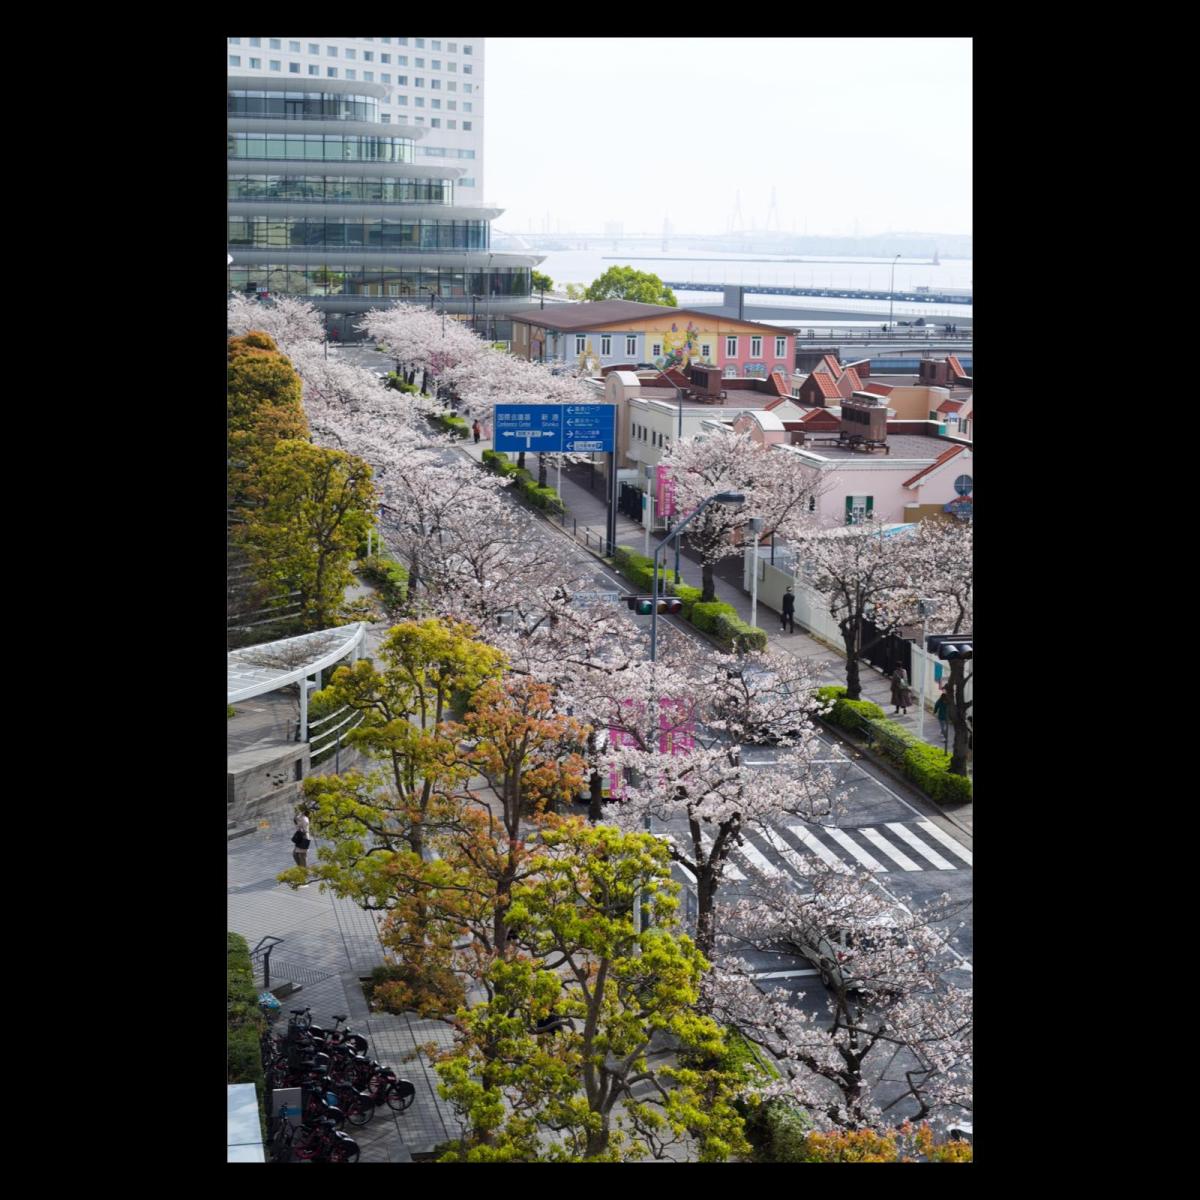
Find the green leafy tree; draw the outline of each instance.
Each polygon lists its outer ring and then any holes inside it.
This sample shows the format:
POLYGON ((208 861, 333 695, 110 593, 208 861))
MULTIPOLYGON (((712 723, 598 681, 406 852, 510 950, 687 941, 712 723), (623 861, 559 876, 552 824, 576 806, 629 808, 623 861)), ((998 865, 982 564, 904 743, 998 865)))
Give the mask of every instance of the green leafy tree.
POLYGON ((531 274, 532 284, 532 289, 534 292, 545 291, 549 292, 553 291, 554 283, 551 277, 534 269, 531 274))
POLYGON ((368 529, 372 527, 377 500, 368 463, 346 452, 325 449, 301 440, 281 440, 259 461, 255 480, 261 495, 261 506, 248 509, 238 535, 257 580, 272 587, 273 594, 293 589, 299 593, 302 623, 306 629, 321 629, 337 623, 343 607, 345 588, 355 581, 348 567, 368 529))
POLYGON ((709 965, 688 937, 677 932, 675 886, 670 880, 668 847, 651 835, 588 826, 575 817, 541 833, 544 852, 534 856, 527 881, 514 890, 509 917, 523 955, 495 961, 489 972, 492 1000, 458 1014, 463 1043, 437 1064, 442 1093, 465 1117, 470 1133, 443 1156, 443 1161, 558 1160, 618 1161, 661 1154, 674 1140, 693 1138, 704 1161, 720 1161, 749 1150, 734 1100, 745 1083, 740 1072, 722 1065, 726 1050, 721 1027, 697 1011, 700 979, 709 965), (679 1049, 676 1065, 650 1065, 649 1056, 656 1035, 679 1049), (633 911, 639 893, 650 927, 636 931, 633 911))
POLYGON ((659 277, 651 273, 639 271, 630 266, 613 266, 590 284, 585 293, 586 299, 596 301, 611 299, 620 299, 676 307, 677 303, 674 293, 664 285, 659 277))

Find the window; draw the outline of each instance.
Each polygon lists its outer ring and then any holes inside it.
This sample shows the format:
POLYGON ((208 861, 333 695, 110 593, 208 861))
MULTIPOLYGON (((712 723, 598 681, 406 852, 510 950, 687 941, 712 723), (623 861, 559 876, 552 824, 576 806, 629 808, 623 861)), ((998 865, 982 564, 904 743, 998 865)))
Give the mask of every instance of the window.
POLYGON ((365 81, 372 82, 374 81, 374 71, 363 71, 363 78, 365 81))
POLYGON ((251 57, 249 60, 249 65, 251 69, 261 69, 261 59, 251 57))
POLYGON ((852 496, 848 495, 845 500, 846 524, 851 525, 859 524, 872 515, 873 507, 873 496, 852 496))
POLYGON ((281 40, 276 38, 271 38, 269 41, 269 48, 273 50, 280 50, 282 46, 281 40))
POLYGON ((396 40, 398 45, 402 45, 406 46, 409 44, 407 38, 397 38, 396 40))
POLYGON ((438 40, 433 40, 431 43, 431 49, 440 52, 442 49, 442 43, 438 40))
POLYGON ((447 90, 451 92, 457 92, 457 83, 454 81, 448 81, 447 86, 447 90))
POLYGON ((472 94, 473 90, 473 85, 469 83, 464 83, 463 88, 463 92, 466 94, 472 94))
POLYGON ((309 64, 307 72, 309 76, 319 76, 320 70, 319 65, 313 64, 309 64))
POLYGON ((348 80, 352 80, 356 79, 356 69, 346 69, 345 74, 345 78, 348 80))
POLYGON ((425 49, 425 39, 421 38, 417 38, 413 40, 416 48, 425 49))
POLYGON ((457 102, 453 100, 449 100, 446 104, 446 108, 450 111, 455 111, 457 107, 457 102))
POLYGON ((355 49, 351 48, 347 48, 344 53, 346 58, 352 60, 356 59, 357 53, 355 49))
POLYGON ((380 54, 380 60, 381 64, 390 64, 391 60, 391 54, 386 52, 380 54))
POLYGON ((632 357, 636 355, 637 351, 637 340, 636 335, 626 335, 626 341, 625 352, 627 356, 632 357))
POLYGON ((311 55, 315 55, 319 54, 320 49, 318 44, 313 44, 309 43, 308 46, 308 53, 311 55))
POLYGON ((332 57, 336 57, 338 54, 338 48, 330 46, 326 46, 326 56, 332 57))
POLYGON ((654 343, 652 346, 652 358, 657 358, 661 356, 662 352, 662 348, 660 343, 654 343))
POLYGON ((575 340, 575 352, 577 355, 585 353, 586 343, 586 335, 576 335, 575 340))
POLYGON ((290 73, 300 74, 300 64, 296 62, 289 62, 288 67, 290 73))
POLYGON ((761 335, 751 336, 751 357, 756 358, 761 357, 762 351, 762 339, 761 335))
POLYGON ((415 124, 424 126, 425 122, 425 119, 422 115, 415 118, 415 124))
POLYGON ((777 336, 775 339, 775 358, 786 358, 786 336, 777 336))
POLYGON ((432 60, 430 65, 432 70, 437 71, 442 69, 442 65, 441 60, 432 60))
POLYGON ((369 62, 374 60, 374 51, 364 51, 363 56, 363 60, 369 62))
POLYGON ((707 359, 711 357, 711 344, 704 343, 701 347, 701 358, 707 359))
POLYGON ((457 129, 457 121, 453 119, 449 119, 446 124, 448 129, 457 129))
POLYGON ((470 121, 464 121, 462 127, 464 131, 471 131, 473 128, 473 123, 470 121))
POLYGON ((240 45, 241 41, 240 37, 229 37, 228 40, 230 44, 240 45))
POLYGON ((441 101, 437 98, 433 98, 430 103, 430 107, 434 109, 441 109, 441 101))
POLYGON ((280 60, 269 60, 269 70, 278 72, 282 70, 282 64, 280 60))
POLYGON ((400 106, 407 106, 408 102, 408 96, 399 96, 395 98, 395 103, 400 106))
POLYGON ((382 124, 389 124, 391 121, 391 116, 388 114, 382 114, 380 119, 382 124))
POLYGON ((380 80, 382 83, 389 84, 391 83, 391 75, 388 73, 380 73, 380 80))
POLYGON ((476 181, 472 178, 462 177, 457 182, 457 187, 467 187, 474 188, 476 185, 476 181))
POLYGON ((413 81, 413 86, 419 88, 424 86, 424 79, 421 77, 415 77, 413 81))
POLYGON ((463 69, 463 73, 468 75, 473 73, 473 67, 469 64, 464 64, 463 69))
POLYGON ((253 37, 249 39, 251 47, 261 47, 261 39, 259 38, 253 37))
POLYGON ((338 78, 338 69, 334 67, 327 67, 327 78, 338 78))
POLYGON ((425 107, 425 101, 424 97, 416 97, 414 102, 416 107, 425 107))
POLYGON ((289 41, 289 52, 294 53, 301 53, 301 43, 298 41, 289 41))
POLYGON ((430 80, 430 85, 431 89, 440 89, 441 85, 441 80, 434 78, 430 80))
POLYGON ((240 56, 234 55, 230 55, 228 59, 229 65, 235 67, 241 67, 241 61, 240 56))
POLYGON ((611 335, 602 335, 601 340, 601 354, 603 357, 607 357, 611 356, 611 335))
POLYGON ((457 72, 457 65, 454 61, 449 61, 446 68, 448 72, 455 73, 457 72))
POLYGON ((441 118, 432 118, 430 123, 432 127, 437 128, 441 128, 441 118))
POLYGON ((397 65, 402 66, 408 66, 408 57, 405 55, 397 55, 397 65))
POLYGON ((472 102, 463 102, 463 111, 468 113, 473 111, 473 106, 472 102))
POLYGON ((463 50, 464 55, 470 55, 474 52, 472 46, 468 45, 464 45, 463 50))
POLYGON ((726 357, 733 358, 737 357, 738 349, 737 344, 738 340, 736 336, 726 336, 726 357))
POLYGON ((448 42, 446 48, 449 53, 457 53, 458 48, 456 43, 452 42, 448 42))
POLYGON ((424 68, 425 64, 425 59, 422 57, 416 57, 414 60, 414 66, 417 68, 424 68))

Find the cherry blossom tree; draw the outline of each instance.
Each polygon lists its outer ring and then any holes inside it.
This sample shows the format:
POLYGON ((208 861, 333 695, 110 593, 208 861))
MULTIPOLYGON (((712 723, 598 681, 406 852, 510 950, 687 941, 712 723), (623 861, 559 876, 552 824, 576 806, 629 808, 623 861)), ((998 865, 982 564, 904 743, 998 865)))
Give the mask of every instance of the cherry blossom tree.
POLYGON ((959 963, 936 927, 958 916, 963 906, 945 896, 917 908, 899 908, 875 889, 868 877, 813 864, 809 892, 765 887, 719 912, 721 958, 705 983, 712 1012, 770 1051, 784 1077, 763 1091, 763 1097, 786 1096, 804 1106, 820 1128, 886 1129, 914 1119, 970 1107, 973 1017, 971 991, 946 979, 959 963), (775 950, 787 942, 827 947, 832 957, 820 959, 828 993, 826 1017, 803 1010, 782 990, 762 992, 738 952, 749 946, 775 950), (832 929, 840 930, 836 946, 829 936, 832 929))
POLYGON ((794 529, 802 527, 819 487, 818 474, 793 455, 755 442, 750 435, 723 428, 713 433, 675 443, 661 461, 675 485, 675 507, 685 515, 714 494, 726 491, 744 492, 746 499, 741 506, 710 505, 688 528, 689 543, 702 554, 702 602, 715 600, 714 564, 722 558, 740 551, 751 516, 764 518, 766 536, 786 526, 794 529))
POLYGON ((285 296, 276 297, 266 303, 251 300, 240 293, 230 296, 227 305, 227 324, 231 336, 240 336, 252 330, 260 330, 269 334, 275 341, 281 352, 290 357, 294 350, 307 343, 321 343, 324 339, 324 331, 320 315, 310 303, 285 296))

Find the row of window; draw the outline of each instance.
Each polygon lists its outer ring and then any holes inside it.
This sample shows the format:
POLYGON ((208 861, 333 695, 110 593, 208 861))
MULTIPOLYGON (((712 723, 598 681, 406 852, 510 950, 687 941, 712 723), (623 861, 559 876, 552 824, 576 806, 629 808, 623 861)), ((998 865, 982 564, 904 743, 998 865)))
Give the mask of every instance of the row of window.
MULTIPOLYGON (((301 41, 289 40, 287 49, 292 53, 301 53, 301 41)), ((282 39, 270 38, 268 42, 268 48, 274 50, 282 50, 282 39)), ((307 52, 311 55, 319 55, 321 51, 320 43, 308 43, 307 52)), ((339 47, 326 45, 324 54, 328 57, 338 57, 339 47)), ((355 48, 343 48, 342 52, 347 59, 355 59, 359 53, 355 48)), ((261 48, 262 38, 247 38, 248 44, 253 48, 261 48)), ((458 53, 458 45, 454 42, 447 42, 445 53, 458 53)), ((442 41, 433 39, 431 46, 432 51, 442 52, 442 41)), ((374 51, 361 51, 363 61, 373 61, 374 51)), ((462 54, 469 56, 473 54, 473 46, 464 44, 462 54)), ((228 37, 228 43, 239 46, 243 40, 239 37, 228 37)), ((425 49, 425 39, 417 38, 415 42, 416 48, 425 49)), ((407 46, 410 41, 406 38, 396 38, 396 44, 407 46)), ((389 53, 380 53, 380 60, 385 62, 389 60, 389 53)), ((392 38, 380 38, 382 43, 391 44, 392 38)), ((365 38, 361 40, 373 41, 373 38, 365 38)), ((465 65, 464 70, 470 70, 469 65, 465 65)), ((440 65, 434 69, 440 69, 440 65)))
POLYGON ((236 292, 304 295, 313 296, 346 295, 428 298, 429 292, 442 297, 529 296, 531 278, 529 268, 486 270, 443 268, 392 268, 367 265, 310 263, 301 265, 239 265, 229 268, 229 288, 236 292))
POLYGON ((338 134, 333 135, 289 133, 228 133, 227 138, 227 152, 229 158, 287 159, 412 162, 414 145, 411 139, 338 134))
POLYGON ((232 216, 228 220, 228 242, 230 246, 359 248, 370 250, 453 249, 487 249, 489 244, 489 225, 488 221, 438 220, 366 220, 353 218, 232 216))
POLYGON ((421 145, 416 148, 417 156, 427 157, 446 158, 475 159, 476 154, 474 149, 462 149, 421 145))
MULTIPOLYGON (((361 75, 361 81, 391 85, 394 79, 389 72, 380 72, 377 77, 373 70, 364 70, 361 75)), ((307 64, 307 77, 321 78, 321 69, 318 64, 307 64)), ((233 68, 242 68, 242 56, 228 55, 228 65, 233 68)), ((251 69, 262 70, 262 60, 251 56, 245 64, 251 69)), ((268 60, 268 70, 282 73, 282 60, 268 60)), ((348 81, 358 81, 359 77, 357 70, 346 68, 343 77, 348 81)), ((293 61, 288 63, 288 73, 300 75, 302 64, 293 61)), ((339 68, 326 67, 325 78, 339 79, 339 68)), ((396 75, 395 80, 396 86, 410 86, 408 75, 396 75)), ((412 87, 424 88, 426 80, 422 77, 415 77, 412 81, 412 87)), ((397 94, 391 102, 402 105, 407 103, 407 96, 397 94)), ((473 84, 464 82, 462 89, 463 94, 473 95, 473 84)), ((447 92, 458 92, 458 84, 454 81, 448 81, 446 87, 447 92)), ((432 90, 441 90, 441 81, 434 79, 428 84, 432 90)))
POLYGON ((378 122, 378 100, 372 97, 313 92, 256 90, 230 90, 227 95, 227 113, 232 116, 264 116, 294 119, 333 119, 378 122))
POLYGON ((670 447, 670 440, 669 436, 652 431, 648 431, 646 427, 635 424, 631 424, 632 437, 643 442, 649 440, 651 444, 668 451, 670 447))
MULTIPOLYGON (((738 357, 738 336, 731 335, 726 337, 726 356, 732 358, 738 357)), ((786 358, 787 336, 777 336, 775 340, 775 358, 786 358)), ((751 357, 761 357, 763 337, 753 334, 750 338, 751 347, 750 351, 751 357)), ((610 357, 612 340, 610 335, 601 335, 601 357, 610 357)), ((626 358, 636 354, 636 335, 626 335, 626 358)), ((588 335, 575 335, 575 351, 577 355, 585 352, 588 335)), ((651 357, 656 359, 662 356, 663 350, 662 343, 651 343, 651 357)), ((705 360, 711 359, 711 344, 703 343, 700 348, 700 357, 705 360)))
POLYGON ((453 183, 451 179, 388 177, 383 178, 306 175, 249 174, 229 176, 227 196, 231 199, 275 201, 298 201, 324 203, 424 203, 453 204, 453 183))

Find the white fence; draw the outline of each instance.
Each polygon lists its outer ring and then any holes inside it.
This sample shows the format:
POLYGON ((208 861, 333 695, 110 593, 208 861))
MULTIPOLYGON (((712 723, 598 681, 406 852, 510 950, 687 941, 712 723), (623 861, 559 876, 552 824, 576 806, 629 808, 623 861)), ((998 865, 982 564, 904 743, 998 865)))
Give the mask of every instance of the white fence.
MULTIPOLYGON (((795 597, 794 621, 818 638, 844 653, 844 642, 837 623, 830 614, 825 596, 814 588, 801 576, 793 575, 792 568, 782 569, 760 556, 769 553, 769 549, 761 550, 759 560, 758 603, 780 614, 782 608, 782 598, 786 587, 791 586, 795 597)), ((912 684, 914 688, 921 688, 930 710, 939 697, 939 681, 947 677, 947 664, 929 654, 917 643, 912 643, 912 684)), ((744 589, 750 593, 754 558, 752 549, 747 549, 744 558, 744 589)), ((972 699, 972 682, 967 681, 966 700, 972 699)))

